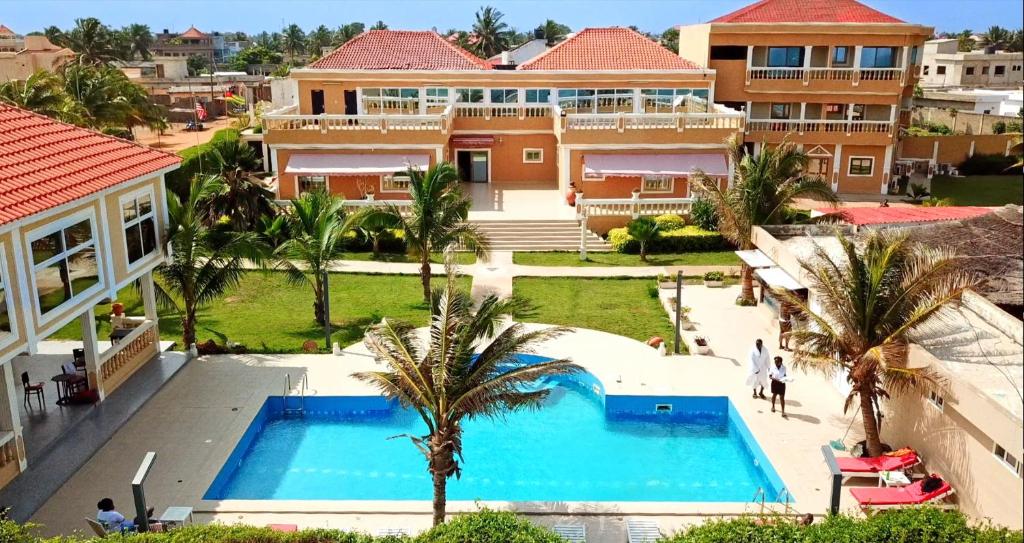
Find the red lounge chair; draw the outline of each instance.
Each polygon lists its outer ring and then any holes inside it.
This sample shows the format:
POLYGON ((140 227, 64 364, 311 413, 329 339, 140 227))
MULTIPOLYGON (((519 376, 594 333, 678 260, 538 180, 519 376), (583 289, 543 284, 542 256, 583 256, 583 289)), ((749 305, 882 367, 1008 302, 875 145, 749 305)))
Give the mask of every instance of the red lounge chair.
POLYGON ((942 486, 934 491, 926 493, 921 488, 924 480, 920 480, 903 487, 863 488, 851 488, 850 492, 862 508, 885 509, 904 507, 939 501, 953 494, 955 490, 943 479, 942 486))
POLYGON ((294 524, 268 524, 267 527, 274 531, 281 532, 298 532, 298 526, 294 524))
POLYGON ((856 477, 878 477, 881 471, 901 471, 909 469, 921 462, 920 457, 913 451, 901 456, 884 456, 866 458, 844 457, 837 457, 836 461, 844 480, 856 477))

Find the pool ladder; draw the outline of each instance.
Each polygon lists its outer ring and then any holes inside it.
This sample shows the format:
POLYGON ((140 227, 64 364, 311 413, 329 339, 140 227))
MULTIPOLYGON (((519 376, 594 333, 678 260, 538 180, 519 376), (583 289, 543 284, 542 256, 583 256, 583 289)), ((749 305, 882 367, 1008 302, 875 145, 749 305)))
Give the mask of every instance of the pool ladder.
POLYGON ((303 373, 299 386, 299 393, 297 397, 298 401, 298 407, 289 407, 289 398, 293 397, 290 373, 286 373, 283 398, 284 407, 282 412, 286 415, 292 414, 300 416, 304 414, 304 400, 308 386, 308 375, 303 373))
POLYGON ((767 493, 763 487, 759 487, 754 496, 752 502, 760 505, 760 510, 759 514, 763 515, 767 513, 772 514, 790 515, 796 512, 792 507, 792 496, 787 488, 782 488, 775 497, 775 500, 771 503, 783 503, 783 509, 781 512, 773 510, 767 503, 767 493))

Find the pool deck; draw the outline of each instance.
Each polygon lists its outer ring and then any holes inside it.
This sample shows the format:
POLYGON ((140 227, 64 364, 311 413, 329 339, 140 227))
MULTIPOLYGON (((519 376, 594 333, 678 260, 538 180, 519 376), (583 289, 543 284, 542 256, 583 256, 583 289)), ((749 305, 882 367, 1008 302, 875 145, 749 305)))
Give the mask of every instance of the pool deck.
MULTIPOLYGON (((46 535, 86 530, 85 517, 93 518, 97 499, 110 496, 125 514, 132 509, 130 481, 145 452, 157 451, 157 460, 145 488, 148 501, 159 513, 172 504, 194 506, 198 522, 290 523, 305 527, 347 528, 374 533, 378 528, 401 526, 416 531, 430 527, 430 503, 423 501, 206 501, 201 498, 268 395, 281 395, 287 373, 295 384, 306 374, 313 395, 370 395, 376 391, 350 377, 356 370, 381 369, 358 343, 341 355, 232 355, 205 357, 192 361, 115 434, 105 446, 38 510, 32 520, 43 525, 46 535)), ((732 304, 739 288, 710 289, 700 286, 686 286, 683 297, 698 328, 696 333, 709 338, 716 356, 660 356, 640 342, 587 329, 562 336, 537 349, 539 355, 571 358, 600 379, 609 394, 728 396, 795 499, 794 510, 823 515, 828 505, 829 478, 819 452, 820 446, 843 436, 851 419, 841 413, 842 398, 825 377, 790 371, 798 377, 789 387, 788 420, 770 411, 770 401, 752 399, 744 384, 747 353, 755 337, 762 337, 774 356, 777 329, 766 307, 744 308, 732 304)), ((625 517, 642 515, 658 521, 665 534, 702 520, 705 516, 758 513, 761 506, 752 503, 638 502, 484 502, 491 508, 511 508, 544 525, 570 520, 588 525, 588 541, 622 541, 625 517)), ((473 502, 448 501, 448 513, 475 510, 479 505, 473 502)), ((851 509, 852 499, 844 489, 843 509, 851 509)), ((859 425, 855 424, 847 443, 853 441, 859 425)))

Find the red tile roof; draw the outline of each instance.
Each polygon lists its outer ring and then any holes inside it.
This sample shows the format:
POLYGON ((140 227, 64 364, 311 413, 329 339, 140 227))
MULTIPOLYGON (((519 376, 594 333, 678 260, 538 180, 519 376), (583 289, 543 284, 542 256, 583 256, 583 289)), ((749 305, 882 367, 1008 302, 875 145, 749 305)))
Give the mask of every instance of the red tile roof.
POLYGON ((904 21, 890 16, 854 0, 762 0, 710 21, 710 23, 903 23, 904 21))
POLYGON ((0 103, 0 224, 8 223, 81 198, 135 178, 178 164, 181 160, 177 156, 85 129, 62 123, 46 117, 0 103))
POLYGON ((487 62, 453 44, 433 31, 370 30, 356 37, 329 54, 309 65, 308 68, 319 69, 385 70, 486 70, 491 68, 487 62))
POLYGON ((825 214, 838 214, 843 221, 857 226, 945 221, 968 219, 991 213, 992 209, 984 207, 956 206, 949 207, 884 207, 826 208, 817 210, 825 214))
POLYGON ((681 70, 700 69, 695 63, 684 59, 639 33, 628 28, 612 27, 608 28, 587 28, 519 66, 519 70, 681 70))
POLYGON ((2 24, 0 24, 0 36, 15 36, 16 34, 9 28, 2 24))
POLYGON ((205 38, 209 36, 202 32, 193 26, 177 37, 184 38, 191 38, 195 39, 200 38, 205 38))

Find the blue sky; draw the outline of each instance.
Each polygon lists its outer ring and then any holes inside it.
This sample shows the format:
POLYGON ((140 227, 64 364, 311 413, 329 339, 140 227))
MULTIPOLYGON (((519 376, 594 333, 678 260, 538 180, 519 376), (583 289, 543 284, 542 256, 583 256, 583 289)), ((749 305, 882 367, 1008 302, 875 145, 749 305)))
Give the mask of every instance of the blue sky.
MULTIPOLYGON (((544 18, 552 18, 575 29, 587 26, 635 25, 646 31, 660 31, 672 25, 701 22, 740 7, 754 0, 502 0, 439 0, 399 1, 251 0, 244 2, 229 0, 0 0, 0 23, 23 33, 54 24, 63 28, 71 27, 75 18, 94 16, 115 27, 135 22, 148 24, 155 32, 165 28, 180 32, 193 24, 203 30, 240 30, 250 33, 278 30, 285 24, 295 22, 307 30, 323 23, 334 28, 345 22, 360 21, 371 24, 380 18, 392 28, 427 29, 469 28, 477 7, 489 3, 505 13, 507 22, 520 30, 536 27, 544 18)), ((874 7, 904 20, 934 26, 938 31, 966 29, 982 30, 996 24, 1012 28, 1021 27, 1024 11, 1020 0, 867 0, 874 7)))

